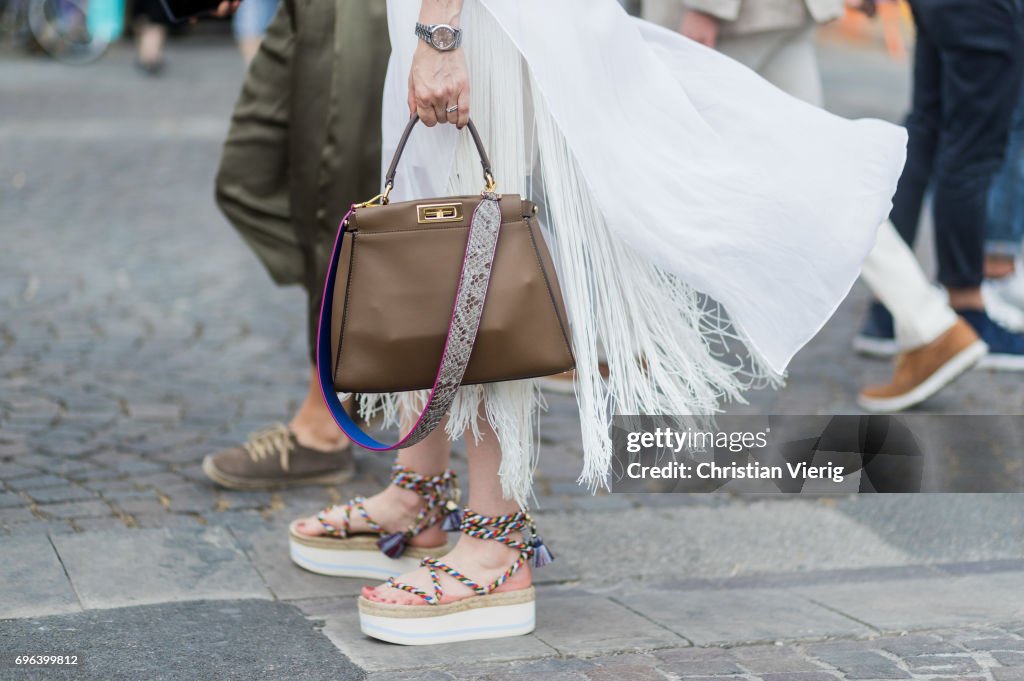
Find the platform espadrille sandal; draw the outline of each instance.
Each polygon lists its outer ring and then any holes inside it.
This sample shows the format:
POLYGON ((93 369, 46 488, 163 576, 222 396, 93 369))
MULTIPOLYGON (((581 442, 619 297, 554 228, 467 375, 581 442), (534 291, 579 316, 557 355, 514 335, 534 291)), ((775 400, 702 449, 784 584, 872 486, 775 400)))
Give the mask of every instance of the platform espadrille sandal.
POLYGON ((501 592, 495 591, 528 563, 533 567, 540 567, 551 562, 554 558, 537 533, 533 519, 525 512, 493 517, 480 515, 466 508, 458 529, 469 536, 497 541, 520 551, 516 561, 499 577, 487 585, 481 585, 450 566, 433 557, 422 558, 420 564, 428 569, 433 584, 431 593, 389 578, 386 585, 414 594, 423 600, 424 604, 410 605, 378 602, 361 596, 358 601, 361 629, 366 635, 389 642, 407 645, 423 645, 523 635, 535 629, 535 591, 533 587, 501 592), (440 583, 439 570, 473 590, 474 595, 442 604, 444 593, 440 583), (522 532, 526 541, 516 540, 508 536, 514 532, 522 532))
POLYGON ((371 518, 365 507, 365 497, 357 497, 342 505, 329 507, 316 514, 325 533, 315 536, 305 535, 297 530, 302 519, 293 521, 289 528, 290 555, 294 563, 307 570, 323 575, 379 579, 392 577, 416 568, 423 557, 447 553, 447 543, 432 547, 408 546, 408 541, 438 522, 444 522, 444 530, 457 529, 461 512, 458 505, 460 493, 455 472, 450 470, 436 476, 422 476, 396 463, 392 466, 391 485, 416 492, 424 499, 425 504, 411 525, 402 532, 388 532, 371 518), (350 532, 350 519, 353 511, 359 514, 370 528, 369 532, 350 532), (342 521, 338 527, 326 521, 327 515, 338 510, 343 511, 342 521))

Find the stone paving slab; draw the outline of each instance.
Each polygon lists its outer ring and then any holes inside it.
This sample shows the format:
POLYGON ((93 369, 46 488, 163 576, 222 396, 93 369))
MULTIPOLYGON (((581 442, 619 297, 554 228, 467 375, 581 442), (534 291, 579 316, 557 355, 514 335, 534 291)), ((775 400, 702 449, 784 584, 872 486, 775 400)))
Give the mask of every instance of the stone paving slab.
POLYGON ((74 681, 249 681, 260 679, 292 679, 304 681, 360 681, 366 674, 346 659, 316 627, 293 606, 267 601, 240 600, 161 604, 0 622, 0 677, 6 681, 67 679, 74 681), (79 654, 80 666, 61 670, 52 667, 33 671, 11 665, 11 658, 18 654, 79 654))
POLYGON ((630 652, 585 658, 565 657, 503 663, 483 662, 454 665, 441 669, 371 673, 367 681, 413 681, 420 674, 429 681, 503 681, 507 679, 538 679, 564 681, 811 681, 910 679, 925 681, 995 681, 1020 679, 1024 668, 1015 664, 1006 665, 997 660, 998 646, 1021 639, 1009 631, 1012 626, 1004 628, 985 626, 933 631, 927 634, 916 634, 805 644, 742 645, 734 647, 692 647, 630 652), (940 654, 921 653, 928 650, 942 650, 940 654))
POLYGON ((907 629, 1006 622, 1024 619, 1024 572, 1005 572, 956 578, 917 579, 794 589, 794 593, 846 614, 879 630, 896 631, 907 629))
POLYGON ((865 636, 873 633, 871 629, 850 618, 784 591, 759 589, 738 590, 678 591, 662 588, 646 589, 641 586, 626 589, 614 599, 637 613, 699 646, 761 642, 766 641, 865 636))
POLYGON ((0 541, 0 619, 72 612, 80 610, 81 606, 54 548, 47 536, 29 536, 5 538, 0 541))
POLYGON ((777 572, 906 565, 913 559, 869 530, 824 504, 806 500, 752 502, 737 500, 729 504, 710 507, 638 508, 626 514, 619 511, 543 514, 543 533, 554 548, 569 556, 609 554, 643 556, 643 561, 595 561, 581 564, 580 571, 586 580, 604 582, 719 576, 725 574, 777 572))
POLYGON ((586 657, 623 651, 675 647, 689 644, 686 640, 664 627, 603 596, 587 592, 581 589, 542 588, 538 590, 536 636, 563 656, 579 656, 586 657))
POLYGON ((314 574, 295 565, 289 558, 287 530, 281 527, 251 533, 233 532, 266 585, 278 600, 318 599, 358 595, 366 580, 331 577, 314 574))
POLYGON ((85 609, 97 609, 166 602, 207 599, 271 598, 270 593, 229 532, 223 528, 216 527, 194 531, 166 529, 100 532, 54 537, 54 544, 85 609))

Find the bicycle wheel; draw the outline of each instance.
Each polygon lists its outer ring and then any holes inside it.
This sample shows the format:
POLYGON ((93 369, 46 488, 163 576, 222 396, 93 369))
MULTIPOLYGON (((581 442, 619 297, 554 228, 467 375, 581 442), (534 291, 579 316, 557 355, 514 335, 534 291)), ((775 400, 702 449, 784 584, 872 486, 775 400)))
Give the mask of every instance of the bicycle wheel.
POLYGON ((90 63, 102 56, 109 47, 110 40, 94 34, 88 29, 87 12, 87 2, 80 0, 31 0, 28 14, 29 26, 37 42, 50 54, 61 62, 71 64, 81 64, 90 63))

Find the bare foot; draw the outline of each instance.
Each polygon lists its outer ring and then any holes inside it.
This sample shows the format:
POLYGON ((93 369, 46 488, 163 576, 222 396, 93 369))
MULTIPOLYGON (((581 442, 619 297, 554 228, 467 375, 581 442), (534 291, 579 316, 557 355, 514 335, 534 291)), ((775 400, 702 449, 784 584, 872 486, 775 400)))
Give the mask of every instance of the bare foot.
MULTIPOLYGON (((367 499, 364 505, 369 516, 387 532, 397 532, 406 530, 411 526, 425 503, 423 497, 412 491, 390 485, 382 491, 367 499)), ((437 547, 445 544, 448 536, 441 528, 441 523, 437 522, 409 540, 409 545, 420 547, 437 547)), ((307 536, 319 536, 327 533, 315 515, 301 520, 295 527, 298 532, 307 536)), ((360 513, 353 508, 349 514, 349 534, 374 532, 360 513)), ((344 510, 338 508, 326 514, 325 521, 337 528, 343 527, 344 510)))
MULTIPOLYGON (((443 562, 478 584, 486 587, 503 574, 518 558, 519 551, 496 541, 462 535, 453 550, 444 556, 443 562)), ((363 587, 362 596, 375 602, 408 605, 426 605, 425 601, 417 595, 384 584, 376 587, 363 587)), ((453 602, 475 595, 473 590, 440 570, 437 571, 443 593, 440 604, 453 602)), ((427 567, 420 567, 395 579, 398 583, 404 583, 434 595, 433 584, 427 567)), ((525 589, 531 585, 530 568, 528 562, 494 591, 497 593, 525 589)))

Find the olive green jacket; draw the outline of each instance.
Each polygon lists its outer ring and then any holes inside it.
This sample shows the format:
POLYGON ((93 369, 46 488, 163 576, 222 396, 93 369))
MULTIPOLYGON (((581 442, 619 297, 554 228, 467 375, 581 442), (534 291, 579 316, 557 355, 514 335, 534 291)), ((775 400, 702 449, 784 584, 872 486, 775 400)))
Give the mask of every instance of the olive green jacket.
POLYGON ((311 354, 327 261, 339 221, 351 204, 379 193, 380 175, 382 92, 390 48, 387 29, 385 0, 283 0, 245 79, 233 114, 216 181, 216 200, 221 210, 263 263, 277 284, 301 284, 308 290, 311 354))

